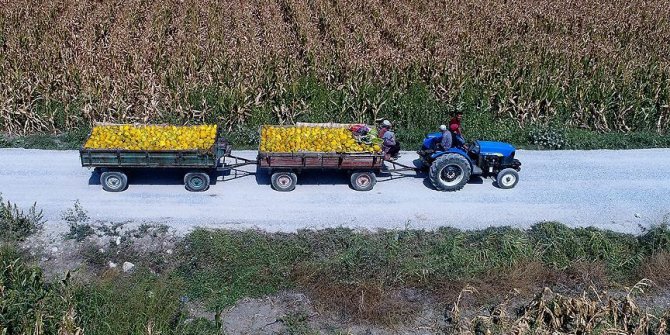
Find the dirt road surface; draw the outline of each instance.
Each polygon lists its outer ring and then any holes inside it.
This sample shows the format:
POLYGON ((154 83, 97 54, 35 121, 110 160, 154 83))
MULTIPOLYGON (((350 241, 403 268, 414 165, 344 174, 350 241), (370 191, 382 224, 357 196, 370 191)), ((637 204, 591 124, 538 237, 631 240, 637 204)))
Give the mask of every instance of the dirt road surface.
MULTIPOLYGON (((26 208, 36 202, 49 222, 47 226, 57 230, 65 229, 61 214, 78 200, 92 219, 107 222, 127 222, 166 223, 180 233, 185 233, 197 226, 236 229, 255 228, 270 231, 293 231, 304 228, 313 229, 341 226, 368 229, 434 228, 444 226, 466 229, 477 229, 493 226, 507 225, 524 228, 541 221, 558 221, 573 226, 593 226, 623 232, 639 232, 641 227, 662 222, 670 212, 670 149, 574 151, 518 151, 516 156, 523 163, 517 188, 506 190, 496 188, 491 179, 474 179, 459 192, 440 192, 433 189, 425 176, 411 173, 405 177, 392 179, 382 178, 371 192, 356 192, 348 186, 349 177, 340 173, 311 172, 299 175, 295 192, 283 193, 271 190, 268 174, 264 173, 223 181, 222 177, 204 193, 190 193, 183 188, 181 174, 173 171, 146 171, 129 175, 129 188, 123 193, 107 193, 100 188, 98 175, 80 165, 78 152, 16 149, 1 149, 0 154, 0 192, 4 198, 26 208)), ((400 162, 411 164, 417 155, 412 152, 403 152, 400 162)), ((254 159, 256 151, 236 151, 237 155, 254 159)))

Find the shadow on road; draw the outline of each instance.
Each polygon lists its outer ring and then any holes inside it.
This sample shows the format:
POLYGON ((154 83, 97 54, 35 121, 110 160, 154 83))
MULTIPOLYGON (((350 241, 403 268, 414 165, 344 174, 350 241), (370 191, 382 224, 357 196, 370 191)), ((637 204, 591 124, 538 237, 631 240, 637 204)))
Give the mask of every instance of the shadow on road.
MULTIPOLYGON (((144 169, 134 169, 126 171, 129 185, 184 185, 184 174, 189 171, 182 169, 157 169, 148 168, 144 169)), ((298 185, 350 185, 350 175, 344 170, 303 170, 298 176, 298 185)), ((246 177, 254 178, 258 185, 271 185, 271 177, 269 170, 257 168, 256 171, 232 171, 216 172, 210 176, 210 183, 214 186, 217 182, 222 182, 246 177)), ((398 172, 394 172, 389 165, 390 170, 387 170, 377 173, 377 183, 393 182, 394 180, 407 178, 422 179, 424 186, 430 189, 435 189, 428 178, 428 172, 425 170, 410 170, 398 172)), ((88 181, 88 185, 100 185, 100 171, 93 170, 88 181)), ((470 179, 467 184, 483 184, 483 179, 477 176, 470 179)), ((418 168, 420 165, 420 161, 416 160, 414 163, 418 168)))
MULTIPOLYGON (((483 184, 483 178, 479 176, 475 176, 470 178, 466 185, 479 185, 483 184)), ((432 184, 429 178, 428 179, 426 175, 423 181, 424 186, 432 190, 437 190, 432 184)))
MULTIPOLYGON (((184 169, 154 169, 148 168, 146 169, 134 169, 125 171, 128 178, 128 185, 184 185, 184 176, 188 171, 184 169)), ((90 185, 100 185, 100 171, 94 170, 89 178, 88 183, 90 185)), ((222 174, 218 172, 210 175, 210 184, 215 185, 222 175, 222 174)))
MULTIPOLYGON (((345 171, 329 170, 303 170, 301 173, 297 174, 297 185, 345 185, 349 184, 349 176, 345 171)), ((258 185, 271 185, 271 175, 267 169, 259 169, 256 174, 256 181, 258 185)))

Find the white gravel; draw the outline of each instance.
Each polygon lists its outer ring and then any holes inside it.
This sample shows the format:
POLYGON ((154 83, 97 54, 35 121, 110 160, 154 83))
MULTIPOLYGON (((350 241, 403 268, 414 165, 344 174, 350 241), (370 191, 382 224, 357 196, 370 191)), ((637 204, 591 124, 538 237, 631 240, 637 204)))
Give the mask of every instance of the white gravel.
MULTIPOLYGON (((151 171, 130 177, 130 186, 124 193, 104 193, 93 171, 81 167, 77 151, 2 149, 0 153, 0 192, 4 198, 26 208, 35 202, 42 209, 51 229, 62 230, 66 228, 60 217, 77 199, 94 220, 166 223, 182 235, 197 226, 238 229, 255 228, 270 231, 293 231, 304 228, 319 228, 343 226, 355 228, 435 228, 440 226, 473 229, 504 225, 527 227, 540 221, 553 220, 573 226, 592 226, 624 232, 639 232, 640 227, 661 222, 670 212, 670 149, 629 150, 625 151, 518 151, 516 156, 523 163, 519 183, 515 189, 504 190, 494 187, 490 179, 474 180, 461 191, 446 193, 435 191, 423 176, 414 176, 379 182, 371 192, 357 192, 348 187, 348 177, 343 174, 316 171, 299 175, 299 183, 295 191, 288 193, 275 192, 269 185, 269 175, 262 174, 226 181, 219 181, 206 192, 190 193, 182 186, 182 176, 175 172, 151 171)), ((401 162, 410 163, 417 155, 413 152, 403 152, 401 162)), ((236 155, 254 158, 256 151, 236 151, 236 155)))

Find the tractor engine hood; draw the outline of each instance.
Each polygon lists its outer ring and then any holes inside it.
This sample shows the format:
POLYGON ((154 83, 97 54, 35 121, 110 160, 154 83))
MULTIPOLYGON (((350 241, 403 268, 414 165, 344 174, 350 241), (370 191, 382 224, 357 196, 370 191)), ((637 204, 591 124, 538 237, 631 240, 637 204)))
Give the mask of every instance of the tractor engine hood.
POLYGON ((507 157, 511 155, 516 151, 515 147, 508 143, 503 142, 487 141, 476 141, 476 144, 478 144, 480 151, 479 150, 481 156, 488 155, 502 155, 503 157, 507 157))

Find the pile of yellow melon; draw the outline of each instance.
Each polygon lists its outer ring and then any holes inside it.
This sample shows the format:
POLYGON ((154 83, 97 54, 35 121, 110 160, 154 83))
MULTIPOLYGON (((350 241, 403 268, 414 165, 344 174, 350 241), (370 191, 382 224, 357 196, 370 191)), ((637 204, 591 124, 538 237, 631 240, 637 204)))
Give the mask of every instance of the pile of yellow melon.
POLYGON ((367 152, 372 153, 381 151, 380 141, 374 141, 368 144, 356 140, 351 130, 344 128, 336 128, 309 126, 291 126, 287 127, 275 126, 262 126, 261 131, 260 152, 284 152, 288 153, 303 152, 326 152, 333 153, 356 152, 367 152))
POLYGON ((93 128, 91 135, 85 144, 83 148, 94 149, 114 149, 140 151, 149 150, 209 150, 214 144, 216 137, 217 129, 217 125, 183 126, 141 125, 102 125, 93 128))

